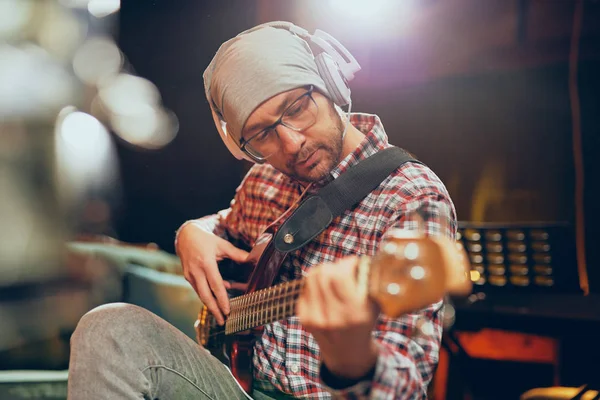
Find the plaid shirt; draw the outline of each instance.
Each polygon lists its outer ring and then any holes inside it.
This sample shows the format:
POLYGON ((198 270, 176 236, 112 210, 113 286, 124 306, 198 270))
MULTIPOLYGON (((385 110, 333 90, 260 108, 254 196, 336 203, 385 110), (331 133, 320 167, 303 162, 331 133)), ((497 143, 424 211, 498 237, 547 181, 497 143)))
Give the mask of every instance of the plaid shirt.
MULTIPOLYGON (((426 391, 438 360, 442 330, 441 319, 441 301, 428 307, 420 312, 393 319, 381 315, 373 334, 380 346, 380 353, 373 378, 340 390, 333 390, 331 382, 325 382, 319 359, 319 348, 313 337, 305 331, 296 316, 267 325, 255 345, 253 358, 255 387, 263 391, 280 391, 299 398, 396 399, 426 398, 426 391)), ((313 266, 354 254, 373 255, 392 228, 416 229, 418 223, 408 217, 418 210, 424 221, 420 227, 429 235, 446 235, 454 239, 456 231, 456 216, 454 207, 442 182, 429 168, 418 163, 408 162, 394 172, 354 208, 337 217, 317 238, 302 248, 290 254, 282 267, 280 281, 296 279, 313 266)), ((237 191, 230 208, 199 220, 204 228, 226 239, 241 239, 251 246, 267 226, 299 199, 304 189, 300 184, 266 164, 252 166, 237 191)), ((330 176, 310 187, 308 192, 315 191, 359 161, 390 145, 378 116, 363 114, 351 114, 351 123, 366 135, 361 144, 330 172, 330 176)))

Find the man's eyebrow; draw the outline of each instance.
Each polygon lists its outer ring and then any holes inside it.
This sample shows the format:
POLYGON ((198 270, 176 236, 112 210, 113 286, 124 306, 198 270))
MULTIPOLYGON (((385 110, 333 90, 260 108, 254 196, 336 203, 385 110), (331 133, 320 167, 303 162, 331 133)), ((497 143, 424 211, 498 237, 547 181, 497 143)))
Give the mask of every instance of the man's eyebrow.
MULTIPOLYGON (((292 102, 296 100, 300 96, 296 93, 290 92, 286 97, 279 105, 276 110, 275 114, 280 116, 292 102)), ((252 125, 245 129, 244 130, 246 134, 253 133, 257 129, 263 126, 265 123, 259 122, 252 125)))

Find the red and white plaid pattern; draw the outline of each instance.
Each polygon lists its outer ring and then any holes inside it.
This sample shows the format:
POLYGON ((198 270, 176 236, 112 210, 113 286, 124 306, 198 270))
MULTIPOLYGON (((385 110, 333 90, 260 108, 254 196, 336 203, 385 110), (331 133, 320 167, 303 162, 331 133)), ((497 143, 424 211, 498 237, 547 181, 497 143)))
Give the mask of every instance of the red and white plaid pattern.
MULTIPOLYGON (((319 348, 313 337, 305 331, 295 317, 266 326, 263 335, 256 342, 254 355, 255 387, 267 391, 277 390, 301 398, 393 399, 426 398, 426 391, 438 359, 442 331, 441 301, 417 313, 394 319, 381 316, 374 335, 382 347, 373 380, 335 391, 327 386, 320 376, 319 348)), ((454 206, 442 182, 428 167, 410 161, 396 170, 354 208, 335 219, 328 228, 309 244, 291 254, 282 268, 281 282, 301 277, 303 272, 320 263, 332 261, 351 254, 373 255, 391 228, 420 229, 430 235, 445 235, 454 239, 456 232, 456 216, 454 206), (411 218, 418 211, 422 221, 418 222, 411 218)), ((200 220, 206 229, 227 239, 242 239, 251 246, 266 227, 298 200, 304 189, 300 184, 277 171, 268 164, 253 166, 237 190, 230 208, 200 220)), ((310 188, 309 192, 334 179, 354 164, 382 149, 390 146, 382 124, 376 115, 352 114, 351 123, 367 135, 361 145, 332 171, 330 177, 310 188)))

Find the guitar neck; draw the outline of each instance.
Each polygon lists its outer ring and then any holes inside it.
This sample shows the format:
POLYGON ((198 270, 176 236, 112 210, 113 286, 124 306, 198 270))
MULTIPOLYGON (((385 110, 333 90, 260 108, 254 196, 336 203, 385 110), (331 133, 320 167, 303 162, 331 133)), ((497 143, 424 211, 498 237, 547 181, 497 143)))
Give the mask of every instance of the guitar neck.
POLYGON ((231 311, 227 319, 225 326, 225 334, 231 334, 243 331, 284 319, 294 315, 296 302, 299 296, 304 283, 304 279, 299 279, 274 286, 234 298, 230 302, 231 311))

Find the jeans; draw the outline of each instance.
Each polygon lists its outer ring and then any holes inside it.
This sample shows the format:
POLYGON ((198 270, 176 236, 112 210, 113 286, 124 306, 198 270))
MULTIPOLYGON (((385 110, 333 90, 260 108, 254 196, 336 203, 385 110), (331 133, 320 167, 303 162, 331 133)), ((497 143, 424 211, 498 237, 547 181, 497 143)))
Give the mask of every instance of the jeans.
MULTIPOLYGON (((83 316, 71 338, 71 352, 69 365, 68 398, 73 400, 116 399, 148 399, 241 400, 249 398, 239 386, 227 368, 209 353, 183 333, 146 309, 131 304, 114 303, 97 307, 83 316)), ((254 391, 251 396, 257 400, 283 398, 292 398, 278 394, 266 394, 254 391)))

